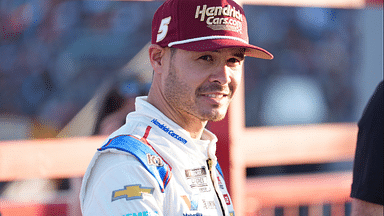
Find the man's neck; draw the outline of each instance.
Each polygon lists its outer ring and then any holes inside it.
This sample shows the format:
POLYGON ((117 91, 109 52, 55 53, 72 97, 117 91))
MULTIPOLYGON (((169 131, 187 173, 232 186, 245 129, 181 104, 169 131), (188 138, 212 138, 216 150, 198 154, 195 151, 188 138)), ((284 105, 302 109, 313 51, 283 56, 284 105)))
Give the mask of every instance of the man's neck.
POLYGON ((190 133, 191 138, 196 139, 201 139, 204 129, 207 123, 207 121, 202 121, 194 116, 191 115, 187 113, 182 113, 177 111, 167 103, 165 101, 161 100, 150 92, 147 101, 154 106, 159 110, 166 116, 177 124, 184 129, 190 133))
POLYGON ((189 122, 185 122, 184 125, 180 125, 180 123, 177 123, 183 128, 190 133, 191 138, 195 139, 200 140, 202 135, 204 131, 204 129, 207 123, 207 121, 202 121, 194 117, 190 119, 189 118, 189 122))

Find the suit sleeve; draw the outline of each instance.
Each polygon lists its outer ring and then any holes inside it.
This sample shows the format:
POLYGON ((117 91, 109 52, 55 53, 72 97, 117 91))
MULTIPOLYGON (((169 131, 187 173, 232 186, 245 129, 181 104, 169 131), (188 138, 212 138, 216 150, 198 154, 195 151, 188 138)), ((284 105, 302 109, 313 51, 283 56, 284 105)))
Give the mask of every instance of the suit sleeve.
POLYGON ((82 210, 84 216, 97 215, 113 215, 117 216, 126 215, 162 215, 162 203, 163 197, 158 183, 154 177, 132 156, 124 154, 123 155, 107 153, 101 155, 91 172, 88 182, 87 190, 82 210))

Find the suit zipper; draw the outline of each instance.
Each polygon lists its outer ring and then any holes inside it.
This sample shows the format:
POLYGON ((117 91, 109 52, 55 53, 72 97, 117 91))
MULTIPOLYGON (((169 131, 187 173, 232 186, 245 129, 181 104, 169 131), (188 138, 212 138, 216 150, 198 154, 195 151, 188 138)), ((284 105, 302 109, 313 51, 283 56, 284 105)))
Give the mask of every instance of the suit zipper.
POLYGON ((223 215, 224 216, 225 216, 225 211, 219 195, 217 191, 215 186, 214 181, 212 174, 212 163, 213 163, 211 159, 212 158, 208 158, 207 163, 210 176, 214 189, 214 190, 219 201, 220 205, 223 215))

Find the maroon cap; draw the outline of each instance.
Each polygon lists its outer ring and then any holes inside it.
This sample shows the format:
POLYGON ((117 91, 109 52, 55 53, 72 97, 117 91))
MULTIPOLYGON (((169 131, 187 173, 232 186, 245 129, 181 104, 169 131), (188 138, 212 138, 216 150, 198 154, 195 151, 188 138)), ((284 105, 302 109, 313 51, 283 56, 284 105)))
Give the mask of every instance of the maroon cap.
POLYGON ((249 44, 247 24, 243 9, 236 3, 232 0, 168 0, 160 6, 154 15, 152 23, 152 44, 157 44, 162 47, 172 47, 190 51, 211 51, 226 48, 241 47, 246 49, 245 55, 247 56, 265 59, 273 59, 273 55, 267 51, 259 47, 249 44))

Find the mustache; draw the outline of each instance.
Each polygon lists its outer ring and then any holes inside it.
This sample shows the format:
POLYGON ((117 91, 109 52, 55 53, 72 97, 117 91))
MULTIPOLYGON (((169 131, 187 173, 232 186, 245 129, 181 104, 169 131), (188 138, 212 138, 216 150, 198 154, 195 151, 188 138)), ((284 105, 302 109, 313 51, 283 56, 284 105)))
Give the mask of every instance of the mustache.
POLYGON ((233 92, 233 87, 231 85, 225 86, 223 86, 217 83, 211 83, 210 85, 204 86, 200 86, 196 91, 196 95, 201 94, 202 94, 210 92, 218 92, 216 91, 228 93, 228 96, 232 96, 233 92))

